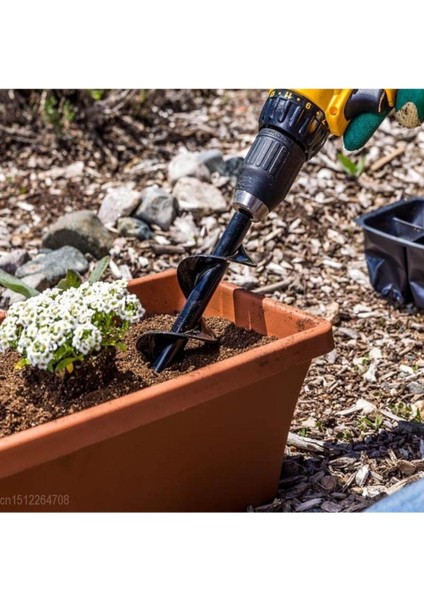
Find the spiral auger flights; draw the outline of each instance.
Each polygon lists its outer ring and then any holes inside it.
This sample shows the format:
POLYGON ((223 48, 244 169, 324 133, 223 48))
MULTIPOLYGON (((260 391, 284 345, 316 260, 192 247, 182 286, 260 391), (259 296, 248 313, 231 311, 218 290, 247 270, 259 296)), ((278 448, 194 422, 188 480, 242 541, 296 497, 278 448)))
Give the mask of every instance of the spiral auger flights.
POLYGON ((188 341, 193 339, 208 344, 215 344, 219 341, 206 324, 202 316, 212 296, 230 263, 235 263, 247 266, 255 266, 254 262, 249 256, 241 244, 244 237, 251 224, 251 216, 242 210, 234 214, 227 228, 211 254, 205 254, 187 257, 178 265, 177 276, 180 287, 187 300, 185 305, 175 322, 171 331, 150 331, 142 335, 137 342, 137 349, 150 360, 154 371, 159 372, 166 368, 184 348, 188 341))

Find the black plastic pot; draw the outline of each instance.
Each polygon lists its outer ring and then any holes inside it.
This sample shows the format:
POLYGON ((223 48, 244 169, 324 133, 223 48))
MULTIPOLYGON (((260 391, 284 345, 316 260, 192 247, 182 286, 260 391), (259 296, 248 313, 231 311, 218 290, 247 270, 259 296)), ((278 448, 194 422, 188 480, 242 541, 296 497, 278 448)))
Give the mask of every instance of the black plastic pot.
POLYGON ((419 308, 424 309, 424 198, 415 197, 400 201, 362 216, 356 221, 364 230, 365 256, 371 283, 374 289, 387 299, 398 304, 413 303, 419 308))

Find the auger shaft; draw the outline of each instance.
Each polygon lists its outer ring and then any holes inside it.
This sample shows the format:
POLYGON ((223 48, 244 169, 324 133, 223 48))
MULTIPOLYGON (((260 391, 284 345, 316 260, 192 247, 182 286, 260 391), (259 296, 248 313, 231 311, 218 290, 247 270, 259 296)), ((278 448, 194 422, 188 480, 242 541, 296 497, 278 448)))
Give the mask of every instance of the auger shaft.
MULTIPOLYGON (((192 329, 197 326, 211 298, 224 275, 229 263, 225 261, 216 263, 212 268, 199 274, 193 288, 187 298, 186 304, 177 318, 172 328, 172 333, 183 333, 192 329)), ((241 209, 234 214, 227 227, 214 249, 212 255, 224 258, 229 257, 237 252, 252 222, 252 217, 241 209)), ((177 339, 171 344, 167 345, 153 362, 152 367, 155 372, 161 372, 171 363, 179 352, 183 350, 188 340, 184 339, 177 339)))

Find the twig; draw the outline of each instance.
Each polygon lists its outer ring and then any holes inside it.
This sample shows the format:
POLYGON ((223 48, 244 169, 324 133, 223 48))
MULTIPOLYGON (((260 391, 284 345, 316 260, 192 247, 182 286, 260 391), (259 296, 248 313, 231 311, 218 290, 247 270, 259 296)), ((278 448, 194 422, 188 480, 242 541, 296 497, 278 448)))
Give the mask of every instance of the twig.
POLYGON ((285 289, 287 288, 289 284, 286 280, 282 280, 282 281, 277 282, 257 288, 253 290, 256 293, 263 294, 273 292, 277 290, 285 289))
POLYGON ((34 143, 36 137, 32 133, 25 130, 17 130, 7 127, 3 125, 0 125, 0 131, 18 141, 25 143, 34 143))
POLYGON ((396 492, 398 491, 406 485, 412 483, 421 479, 424 477, 424 473, 420 472, 414 474, 407 478, 401 481, 400 481, 388 488, 386 490, 387 495, 391 495, 396 492))
POLYGON ((154 253, 158 255, 163 254, 184 254, 187 252, 186 251, 183 247, 174 245, 168 245, 152 244, 151 243, 150 248, 154 253))
POLYGON ((293 446, 300 450, 314 452, 318 452, 322 453, 328 451, 328 444, 325 442, 319 440, 315 440, 311 438, 300 436, 291 432, 289 432, 287 441, 287 445, 293 446))
POLYGON ((404 152, 406 146, 402 145, 391 152, 387 155, 381 158, 376 161, 371 165, 369 171, 374 172, 378 170, 384 166, 389 163, 404 152))

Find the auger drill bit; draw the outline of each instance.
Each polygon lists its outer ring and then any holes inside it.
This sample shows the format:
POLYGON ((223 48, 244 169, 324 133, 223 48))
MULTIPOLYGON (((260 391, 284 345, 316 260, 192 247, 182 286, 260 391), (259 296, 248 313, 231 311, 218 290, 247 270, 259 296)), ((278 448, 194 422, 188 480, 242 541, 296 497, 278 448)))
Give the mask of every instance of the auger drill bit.
POLYGON ((140 337, 137 344, 138 350, 150 358, 153 370, 159 373, 172 363, 190 339, 198 339, 210 344, 216 341, 212 333, 206 328, 202 316, 212 296, 225 273, 230 261, 251 266, 255 266, 241 244, 252 222, 262 220, 285 198, 304 163, 318 152, 327 139, 329 131, 324 112, 315 104, 300 94, 287 90, 273 90, 265 103, 259 119, 259 132, 243 163, 237 182, 233 205, 236 211, 219 241, 210 255, 191 256, 181 262, 177 271, 179 285, 187 299, 170 332, 148 332, 140 337))

